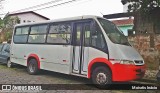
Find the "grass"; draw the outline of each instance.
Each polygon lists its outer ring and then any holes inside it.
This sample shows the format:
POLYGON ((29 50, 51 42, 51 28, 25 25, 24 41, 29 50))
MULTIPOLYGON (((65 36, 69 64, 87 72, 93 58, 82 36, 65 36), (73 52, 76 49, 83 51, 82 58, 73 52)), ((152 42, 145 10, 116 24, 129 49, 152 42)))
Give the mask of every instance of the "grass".
POLYGON ((6 65, 4 64, 0 64, 0 68, 4 69, 5 68, 6 70, 6 65))

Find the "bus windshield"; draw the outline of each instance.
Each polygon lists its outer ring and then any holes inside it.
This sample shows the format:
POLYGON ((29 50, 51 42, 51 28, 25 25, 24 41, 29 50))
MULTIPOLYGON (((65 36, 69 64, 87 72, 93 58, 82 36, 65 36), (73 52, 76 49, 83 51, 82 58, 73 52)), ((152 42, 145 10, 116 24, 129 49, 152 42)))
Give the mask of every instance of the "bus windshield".
POLYGON ((110 40, 114 43, 119 44, 126 45, 130 45, 127 39, 123 33, 116 25, 109 21, 101 18, 98 18, 98 20, 102 26, 110 40))

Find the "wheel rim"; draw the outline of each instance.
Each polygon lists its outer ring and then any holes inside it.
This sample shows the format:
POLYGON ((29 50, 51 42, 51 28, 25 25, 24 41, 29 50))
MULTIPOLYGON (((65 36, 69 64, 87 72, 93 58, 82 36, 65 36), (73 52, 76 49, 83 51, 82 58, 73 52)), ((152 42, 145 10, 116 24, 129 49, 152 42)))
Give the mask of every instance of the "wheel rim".
POLYGON ((105 73, 98 73, 96 79, 97 83, 100 84, 105 84, 109 81, 107 81, 107 77, 105 73))
POLYGON ((29 68, 30 72, 34 72, 36 68, 35 65, 36 64, 31 63, 29 66, 29 68))
POLYGON ((7 67, 11 67, 11 62, 12 61, 8 60, 7 65, 7 67))

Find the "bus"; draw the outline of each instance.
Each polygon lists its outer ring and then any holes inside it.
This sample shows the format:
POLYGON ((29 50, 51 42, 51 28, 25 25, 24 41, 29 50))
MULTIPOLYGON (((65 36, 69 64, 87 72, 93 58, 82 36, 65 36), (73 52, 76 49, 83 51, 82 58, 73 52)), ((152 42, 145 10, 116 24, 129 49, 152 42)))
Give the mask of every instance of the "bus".
POLYGON ((37 74, 40 69, 52 71, 67 74, 83 77, 93 80, 93 84, 100 86, 105 86, 111 84, 116 81, 124 82, 142 78, 144 76, 146 67, 143 59, 139 53, 133 48, 124 35, 116 25, 104 18, 96 16, 91 16, 81 16, 54 20, 50 20, 45 22, 33 23, 19 24, 15 26, 13 33, 11 44, 10 61, 8 64, 16 63, 27 67, 28 74, 37 74))

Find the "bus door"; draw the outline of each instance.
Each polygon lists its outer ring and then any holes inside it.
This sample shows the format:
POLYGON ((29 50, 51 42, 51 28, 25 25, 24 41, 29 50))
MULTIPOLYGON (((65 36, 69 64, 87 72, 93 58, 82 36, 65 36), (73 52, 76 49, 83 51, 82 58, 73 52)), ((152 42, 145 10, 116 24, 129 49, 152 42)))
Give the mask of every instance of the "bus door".
POLYGON ((74 27, 74 31, 73 35, 74 33, 73 37, 74 35, 73 40, 73 50, 72 65, 72 72, 76 74, 82 74, 86 75, 87 73, 88 66, 89 56, 89 50, 90 34, 91 22, 83 22, 81 23, 75 23, 74 27))

